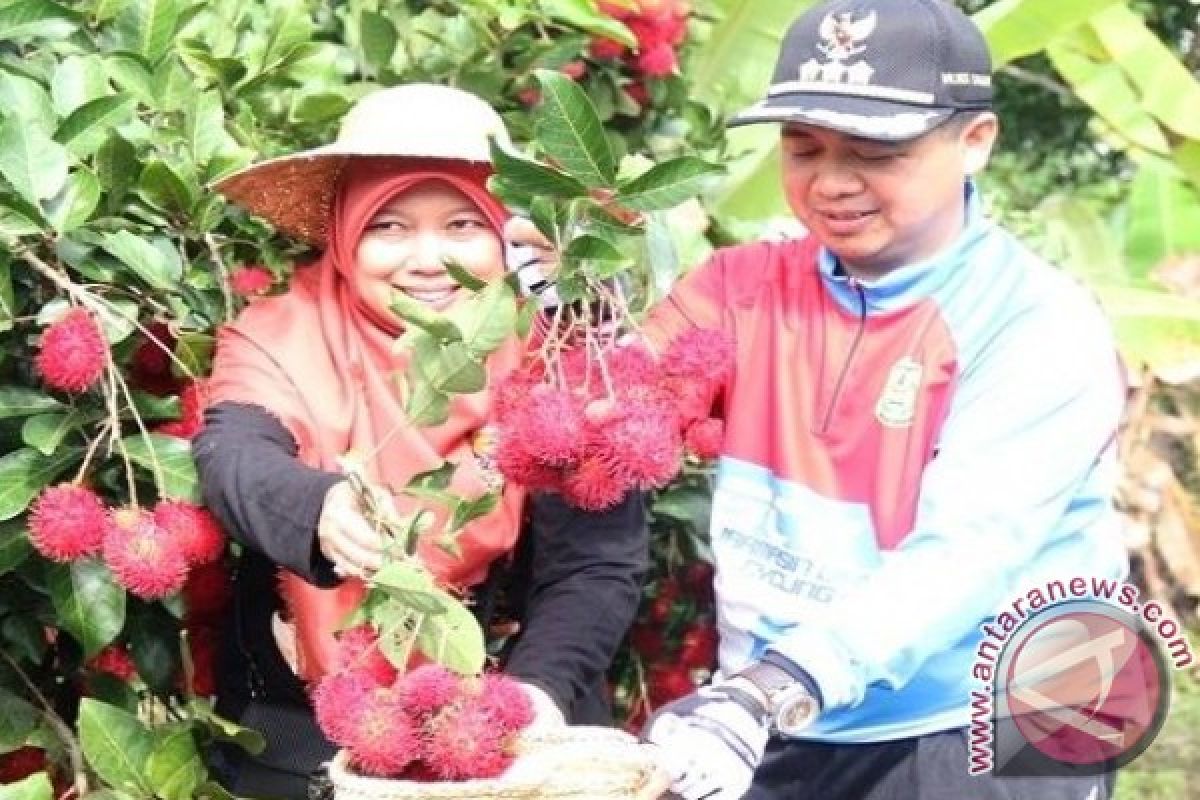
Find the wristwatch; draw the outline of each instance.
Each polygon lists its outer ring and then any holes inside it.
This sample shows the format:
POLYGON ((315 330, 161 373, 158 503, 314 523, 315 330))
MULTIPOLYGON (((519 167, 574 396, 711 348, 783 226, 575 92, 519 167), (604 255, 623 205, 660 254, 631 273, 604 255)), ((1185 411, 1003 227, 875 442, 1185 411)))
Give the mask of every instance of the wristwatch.
POLYGON ((796 736, 814 722, 820 711, 820 703, 804 684, 780 666, 768 662, 758 661, 733 676, 734 680, 740 677, 749 683, 765 698, 767 721, 773 730, 784 736, 796 736))

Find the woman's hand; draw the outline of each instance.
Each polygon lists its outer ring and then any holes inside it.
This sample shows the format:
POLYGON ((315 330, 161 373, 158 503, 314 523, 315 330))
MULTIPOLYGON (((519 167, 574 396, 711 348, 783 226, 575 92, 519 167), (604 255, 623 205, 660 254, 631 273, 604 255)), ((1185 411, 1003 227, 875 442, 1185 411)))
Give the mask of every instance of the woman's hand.
POLYGON ((366 577, 380 569, 383 563, 385 539, 383 535, 367 520, 357 494, 350 482, 344 480, 333 485, 326 493, 317 528, 318 545, 322 553, 333 565, 334 571, 341 576, 366 577))
POLYGON ((517 275, 523 293, 527 296, 537 298, 543 309, 552 310, 561 303, 555 286, 555 277, 559 264, 558 252, 552 242, 545 237, 529 219, 522 217, 511 217, 505 225, 503 233, 507 269, 517 275))

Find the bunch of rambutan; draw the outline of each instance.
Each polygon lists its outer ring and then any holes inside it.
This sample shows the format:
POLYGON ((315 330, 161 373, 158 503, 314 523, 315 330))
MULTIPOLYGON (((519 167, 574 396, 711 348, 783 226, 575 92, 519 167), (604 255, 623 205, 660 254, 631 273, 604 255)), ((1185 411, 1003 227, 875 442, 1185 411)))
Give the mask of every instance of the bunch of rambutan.
POLYGON ((120 585, 141 599, 154 600, 173 594, 182 588, 190 569, 216 561, 224 551, 225 539, 218 523, 207 510, 184 501, 162 500, 151 510, 133 507, 109 509, 93 490, 77 484, 67 483, 45 488, 33 503, 28 518, 29 535, 34 548, 47 559, 62 563, 100 555, 120 585))
POLYGON ((504 379, 496 388, 494 411, 498 433, 496 464, 506 478, 534 490, 559 492, 573 506, 594 512, 616 505, 632 489, 662 488, 677 475, 685 447, 701 459, 714 458, 720 451, 724 428, 720 420, 709 417, 716 399, 731 373, 733 358, 732 342, 718 331, 695 329, 676 338, 660 361, 642 344, 617 345, 606 350, 591 346, 564 350, 504 379))
POLYGON ((424 664, 401 674, 381 652, 375 631, 365 623, 340 633, 336 669, 319 682, 312 696, 318 724, 329 739, 347 750, 353 767, 366 775, 417 781, 460 781, 498 777, 514 761, 517 734, 532 723, 535 711, 527 694, 516 681, 497 673, 465 678, 438 664, 424 664))
POLYGON ((643 74, 652 77, 662 77, 675 73, 678 68, 678 49, 686 39, 689 4, 681 0, 636 0, 630 4, 601 1, 600 10, 625 24, 637 39, 637 53, 632 53, 619 41, 602 37, 594 39, 588 51, 596 59, 624 59, 630 62, 643 74))

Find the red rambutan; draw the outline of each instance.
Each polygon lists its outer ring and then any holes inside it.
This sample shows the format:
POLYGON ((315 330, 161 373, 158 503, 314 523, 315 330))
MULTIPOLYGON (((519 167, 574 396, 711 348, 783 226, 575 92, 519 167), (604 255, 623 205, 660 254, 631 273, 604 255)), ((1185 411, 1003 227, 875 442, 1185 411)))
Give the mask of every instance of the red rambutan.
POLYGON ((435 713, 461 697, 461 678, 442 665, 430 663, 419 666, 401 675, 394 684, 395 691, 404 707, 409 713, 419 718, 435 713))
POLYGON ((607 366, 614 384, 618 391, 632 387, 652 385, 658 379, 660 370, 654 355, 642 344, 630 344, 616 348, 607 355, 607 366))
POLYGON ((197 566, 190 570, 183 589, 186 612, 185 618, 189 622, 212 622, 221 618, 231 598, 232 584, 227 570, 223 564, 216 562, 197 566))
POLYGON ((346 746, 350 751, 352 763, 365 774, 388 777, 398 775, 419 755, 422 743, 420 732, 404 709, 396 693, 386 689, 374 690, 366 702, 359 705, 357 712, 347 723, 345 730, 347 737, 346 746))
POLYGON ((544 464, 554 466, 565 465, 574 460, 580 450, 583 416, 580 402, 568 392, 541 383, 531 391, 526 402, 510 420, 511 433, 522 440, 527 451, 544 464))
POLYGON ((681 443, 678 428, 678 417, 671 409, 659 404, 630 402, 595 428, 594 441, 596 448, 596 456, 606 462, 615 475, 625 477, 629 484, 636 484, 642 488, 651 488, 665 486, 677 474, 681 453, 681 443))
POLYGON ((190 564, 195 565, 211 563, 220 557, 224 551, 225 537, 216 519, 204 508, 184 501, 174 500, 165 500, 158 503, 153 512, 155 523, 175 539, 190 564))
POLYGON ((149 600, 163 598, 181 589, 186 579, 188 564, 183 548, 172 536, 156 524, 152 515, 139 509, 121 509, 111 515, 102 546, 103 556, 118 583, 140 598, 149 600))
POLYGON ((193 670, 190 689, 193 696, 210 697, 217 694, 216 676, 218 651, 217 646, 217 633, 206 625, 189 629, 188 641, 193 670))
POLYGON ((72 484, 61 484, 44 490, 34 503, 28 521, 31 542, 37 551, 47 558, 55 561, 66 562, 95 553, 101 548, 107 524, 107 514, 103 503, 97 494, 86 488, 72 484))
POLYGON ((94 670, 110 674, 123 681, 129 682, 138 676, 136 665, 130 653, 124 646, 114 644, 105 647, 88 662, 88 666, 94 670))
POLYGON ((500 421, 505 421, 527 402, 528 396, 533 387, 540 383, 540 378, 528 370, 518 370, 506 376, 497 382, 494 387, 490 387, 492 392, 491 403, 493 418, 500 421))
POLYGON ((73 308, 46 329, 41 338, 34 364, 36 370, 49 387, 71 392, 82 392, 94 385, 102 375, 107 362, 108 345, 98 323, 84 308, 73 308))
POLYGON ((491 715, 497 724, 506 732, 516 732, 530 725, 535 717, 535 710, 531 698, 517 681, 505 675, 497 673, 489 673, 482 676, 477 689, 478 695, 473 700, 474 704, 486 713, 491 715))
POLYGON ((724 437, 724 420, 713 418, 707 418, 694 423, 688 427, 685 436, 685 442, 688 449, 698 458, 705 460, 714 460, 720 455, 724 437))
POLYGON ((693 329, 677 337, 668 348, 663 359, 663 367, 666 374, 685 377, 701 381, 715 388, 725 383, 732 371, 734 359, 733 343, 727 335, 717 330, 693 329))
POLYGON ((588 51, 590 56, 597 60, 617 60, 626 54, 627 48, 622 42, 605 37, 594 38, 590 43, 588 51))
POLYGON ((273 274, 268 270, 262 267, 244 267, 233 271, 230 276, 230 287, 236 294, 246 297, 262 294, 271 288, 275 280, 273 274))
POLYGON ((364 672, 341 672, 328 674, 320 680, 312 694, 312 701, 318 726, 332 742, 345 746, 350 742, 350 730, 362 707, 371 701, 372 693, 380 687, 364 672))
POLYGON ((562 474, 560 470, 542 463, 530 449, 528 440, 523 438, 520 431, 504 429, 499 434, 495 455, 496 466, 507 479, 532 490, 557 490, 561 484, 562 474))
POLYGON ((490 778, 499 775, 511 764, 513 757, 508 748, 510 736, 502 732, 490 713, 473 703, 449 706, 429 721, 422 757, 434 773, 446 780, 464 780, 490 778))
POLYGON ((565 498, 572 506, 588 511, 602 511, 615 506, 624 496, 630 488, 628 482, 611 467, 603 458, 588 457, 582 460, 576 468, 564 479, 562 492, 565 498))
POLYGON ((397 680, 397 670, 380 649, 377 632, 368 624, 362 624, 342 631, 337 638, 338 643, 335 662, 334 672, 357 671, 365 673, 370 679, 380 687, 389 686, 397 680))
POLYGON ((678 57, 673 46, 664 42, 652 46, 642 51, 637 57, 636 64, 639 70, 645 75, 652 77, 664 77, 674 74, 678 67, 678 57))

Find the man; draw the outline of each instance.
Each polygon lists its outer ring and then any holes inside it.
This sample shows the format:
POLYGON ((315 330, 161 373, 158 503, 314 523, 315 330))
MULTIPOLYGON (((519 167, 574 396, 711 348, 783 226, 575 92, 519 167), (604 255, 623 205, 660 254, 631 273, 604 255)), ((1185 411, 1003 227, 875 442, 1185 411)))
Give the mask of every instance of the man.
POLYGON ((980 627, 1016 594, 1039 582, 1078 575, 1123 577, 1127 564, 1110 503, 1123 386, 1108 324, 1086 293, 984 217, 972 177, 985 167, 997 135, 986 41, 968 17, 942 0, 832 0, 808 9, 787 32, 767 97, 733 122, 780 124, 783 186, 790 206, 810 234, 801 240, 730 247, 687 276, 651 315, 647 334, 659 346, 690 326, 724 330, 735 340, 739 361, 724 401, 726 436, 711 516, 720 630, 720 670, 714 684, 659 710, 644 730, 675 768, 674 792, 690 800, 995 798, 1097 800, 1106 796, 1110 775, 1010 779, 969 776, 965 733, 980 627))

